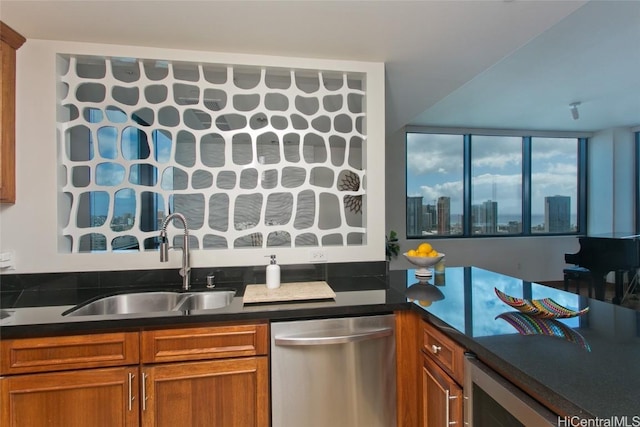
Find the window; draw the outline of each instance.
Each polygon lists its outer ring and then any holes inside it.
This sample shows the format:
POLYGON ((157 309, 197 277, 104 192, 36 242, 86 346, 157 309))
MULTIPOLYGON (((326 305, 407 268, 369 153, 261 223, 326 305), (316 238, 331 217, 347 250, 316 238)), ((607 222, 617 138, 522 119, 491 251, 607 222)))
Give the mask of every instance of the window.
POLYGON ((471 216, 471 228, 472 234, 490 235, 503 234, 520 234, 522 225, 522 139, 515 137, 493 136, 480 136, 472 135, 471 140, 471 193, 472 197, 471 216))
POLYGON ((576 139, 566 138, 531 138, 531 233, 574 233, 578 231, 578 146, 576 139))
POLYGON ((463 197, 463 183, 464 137, 460 135, 447 135, 408 133, 407 138, 407 237, 418 237, 424 235, 462 235, 463 197))
POLYGON ((408 132, 406 136, 407 176, 407 238, 422 238, 426 236, 513 236, 551 234, 573 234, 585 229, 586 200, 584 196, 586 139, 547 136, 543 137, 504 135, 485 135, 408 132))

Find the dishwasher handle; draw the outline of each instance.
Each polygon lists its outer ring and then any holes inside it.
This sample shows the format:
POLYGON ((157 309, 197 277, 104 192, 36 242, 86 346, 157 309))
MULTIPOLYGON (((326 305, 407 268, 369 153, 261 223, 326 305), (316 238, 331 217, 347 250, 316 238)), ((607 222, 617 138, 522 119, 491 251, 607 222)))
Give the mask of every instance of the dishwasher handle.
POLYGON ((393 328, 376 329, 352 332, 344 334, 335 334, 327 335, 327 333, 323 333, 275 337, 274 341, 276 346, 306 346, 325 345, 350 343, 387 337, 393 335, 393 328))

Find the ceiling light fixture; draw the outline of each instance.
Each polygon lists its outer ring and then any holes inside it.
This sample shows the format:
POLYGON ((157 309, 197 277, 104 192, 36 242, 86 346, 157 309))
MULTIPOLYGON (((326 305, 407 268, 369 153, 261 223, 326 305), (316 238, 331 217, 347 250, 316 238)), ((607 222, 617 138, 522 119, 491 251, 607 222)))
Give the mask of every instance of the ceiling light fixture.
POLYGON ((579 119, 579 115, 578 106, 581 105, 581 102, 574 102, 569 105, 572 117, 574 120, 578 120, 579 119))

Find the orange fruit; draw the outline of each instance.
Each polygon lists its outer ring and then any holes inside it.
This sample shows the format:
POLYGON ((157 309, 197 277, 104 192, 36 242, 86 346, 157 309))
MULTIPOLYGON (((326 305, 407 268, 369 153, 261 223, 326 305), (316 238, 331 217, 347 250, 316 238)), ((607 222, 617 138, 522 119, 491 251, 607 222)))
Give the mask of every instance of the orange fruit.
POLYGON ((417 252, 421 252, 428 253, 433 249, 431 245, 431 244, 425 242, 420 244, 417 249, 417 252))

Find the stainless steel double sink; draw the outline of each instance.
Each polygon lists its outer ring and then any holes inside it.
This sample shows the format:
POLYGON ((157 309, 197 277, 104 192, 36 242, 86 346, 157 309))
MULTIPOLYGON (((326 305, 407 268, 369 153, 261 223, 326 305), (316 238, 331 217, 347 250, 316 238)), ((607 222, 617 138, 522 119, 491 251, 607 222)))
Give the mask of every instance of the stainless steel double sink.
POLYGON ((190 292, 158 291, 125 293, 100 297, 80 304, 62 313, 63 316, 110 315, 135 314, 158 312, 185 312, 195 310, 206 310, 222 308, 231 304, 236 293, 236 290, 220 289, 218 290, 196 291, 190 292))

